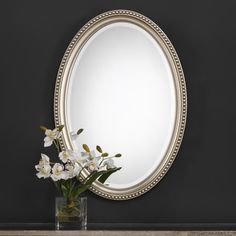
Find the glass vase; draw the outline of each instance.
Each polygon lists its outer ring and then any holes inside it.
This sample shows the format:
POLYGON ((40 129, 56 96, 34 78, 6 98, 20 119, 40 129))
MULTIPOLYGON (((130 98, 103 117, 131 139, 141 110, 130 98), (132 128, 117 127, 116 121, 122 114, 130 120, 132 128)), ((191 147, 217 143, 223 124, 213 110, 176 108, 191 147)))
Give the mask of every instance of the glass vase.
POLYGON ((86 230, 87 228, 87 197, 79 197, 75 199, 67 199, 63 197, 56 197, 55 216, 56 229, 59 230, 86 230))

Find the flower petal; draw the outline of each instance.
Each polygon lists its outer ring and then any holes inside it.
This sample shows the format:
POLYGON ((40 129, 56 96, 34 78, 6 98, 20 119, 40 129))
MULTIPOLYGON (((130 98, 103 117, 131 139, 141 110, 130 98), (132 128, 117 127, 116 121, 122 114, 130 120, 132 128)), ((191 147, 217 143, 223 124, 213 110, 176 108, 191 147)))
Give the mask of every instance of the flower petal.
POLYGON ((47 137, 44 138, 44 147, 48 147, 52 145, 53 141, 53 139, 51 139, 51 138, 47 136, 47 137))
POLYGON ((45 154, 41 153, 41 157, 45 164, 49 164, 50 160, 48 156, 45 154))

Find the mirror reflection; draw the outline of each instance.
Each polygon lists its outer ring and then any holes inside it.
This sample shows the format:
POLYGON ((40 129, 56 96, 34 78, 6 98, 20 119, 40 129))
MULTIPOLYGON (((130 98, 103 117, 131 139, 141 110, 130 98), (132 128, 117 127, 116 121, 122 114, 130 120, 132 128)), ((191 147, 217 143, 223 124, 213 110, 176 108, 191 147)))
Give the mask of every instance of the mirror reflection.
POLYGON ((110 177, 107 181, 109 187, 117 189, 129 188, 140 183, 153 173, 161 163, 167 152, 174 131, 176 119, 176 93, 172 70, 167 58, 160 44, 145 30, 139 26, 129 22, 115 22, 105 26, 92 35, 77 54, 72 67, 68 82, 68 89, 65 103, 66 109, 66 126, 69 132, 84 128, 85 132, 76 140, 71 140, 74 149, 80 149, 82 144, 86 143, 94 147, 98 144, 112 153, 122 152, 122 157, 114 160, 116 166, 123 167, 120 171, 110 177))

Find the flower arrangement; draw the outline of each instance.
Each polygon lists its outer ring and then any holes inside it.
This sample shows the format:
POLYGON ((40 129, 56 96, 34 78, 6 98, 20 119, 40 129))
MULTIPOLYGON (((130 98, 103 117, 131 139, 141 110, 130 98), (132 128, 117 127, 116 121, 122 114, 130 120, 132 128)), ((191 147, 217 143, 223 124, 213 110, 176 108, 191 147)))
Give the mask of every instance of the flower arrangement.
MULTIPOLYGON (((95 151, 90 149, 87 144, 82 144, 83 151, 81 152, 74 150, 63 150, 60 146, 59 139, 64 126, 60 125, 52 130, 47 128, 44 125, 39 127, 45 132, 44 147, 48 147, 54 145, 58 153, 59 162, 53 162, 47 155, 42 153, 39 162, 35 167, 37 171, 37 178, 50 178, 55 184, 58 190, 66 200, 66 206, 64 206, 64 211, 60 213, 64 216, 74 214, 79 210, 75 208, 78 196, 89 188, 93 182, 97 180, 104 183, 110 175, 121 169, 116 167, 113 159, 121 157, 120 153, 111 156, 106 152, 104 152, 100 146, 96 146, 97 155, 95 151), (84 178, 82 178, 82 170, 87 170, 88 175, 84 178)), ((71 132, 71 139, 76 139, 84 130, 80 129, 76 132, 71 132)))

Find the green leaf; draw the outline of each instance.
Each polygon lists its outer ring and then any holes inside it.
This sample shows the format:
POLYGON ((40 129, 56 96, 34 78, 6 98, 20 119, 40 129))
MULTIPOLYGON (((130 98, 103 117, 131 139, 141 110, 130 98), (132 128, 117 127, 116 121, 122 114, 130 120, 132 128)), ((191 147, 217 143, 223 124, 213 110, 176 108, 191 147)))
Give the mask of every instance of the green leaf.
POLYGON ((39 128, 43 131, 46 131, 48 129, 46 127, 41 125, 39 128))
POLYGON ((104 171, 106 170, 102 171, 99 171, 91 173, 86 182, 85 183, 86 185, 90 185, 98 178, 107 171, 104 171))
POLYGON ((60 125, 57 127, 60 132, 61 132, 64 127, 64 125, 60 125))
POLYGON ((76 182, 73 182, 72 178, 71 180, 70 178, 70 182, 68 194, 68 198, 71 198, 73 195, 73 191, 75 187, 76 182))
POLYGON ((87 152, 90 152, 90 150, 88 146, 89 145, 84 144, 82 145, 83 149, 87 152))
POLYGON ((101 157, 102 155, 102 157, 106 157, 110 155, 107 153, 102 153, 101 157))
POLYGON ((103 171, 99 171, 101 172, 94 172, 89 175, 88 178, 85 183, 84 183, 78 187, 77 191, 76 192, 77 197, 79 195, 91 187, 92 183, 105 172, 103 171))
POLYGON ((102 148, 101 147, 97 145, 96 148, 98 152, 103 153, 102 148))
POLYGON ((114 156, 116 157, 121 157, 123 155, 119 153, 114 156))
POLYGON ((67 198, 68 192, 67 191, 67 187, 66 189, 65 185, 61 184, 61 188, 63 196, 66 198, 67 198))
POLYGON ((86 182, 78 186, 76 192, 75 190, 75 195, 78 196, 82 193, 84 192, 91 187, 92 183, 98 179, 101 183, 104 183, 106 179, 113 173, 121 169, 122 168, 114 168, 116 169, 112 169, 100 171, 91 173, 87 180, 86 181, 86 182), (104 182, 102 182, 103 180, 104 182))
POLYGON ((80 186, 82 186, 81 182, 77 179, 75 179, 73 180, 73 184, 72 188, 71 193, 70 193, 72 197, 75 197, 77 191, 80 186))
POLYGON ((80 135, 83 131, 83 129, 79 129, 77 132, 77 135, 80 135))
POLYGON ((98 181, 102 183, 103 183, 107 180, 110 175, 121 169, 121 167, 117 168, 115 168, 107 170, 106 173, 102 174, 99 178, 98 181))
POLYGON ((104 182, 100 181, 100 182, 104 183, 106 179, 113 173, 122 168, 116 168, 114 169, 113 169, 101 171, 91 173, 89 177, 88 175, 88 178, 85 183, 81 185, 77 188, 76 195, 77 196, 78 196, 85 191, 90 188, 93 182, 98 179, 99 180, 104 174, 104 177, 103 176, 102 180, 104 179, 104 182), (107 174, 107 176, 106 178, 105 174, 107 174))
POLYGON ((90 188, 91 185, 83 185, 77 189, 76 194, 75 196, 79 196, 80 194, 84 192, 89 188, 90 188))

